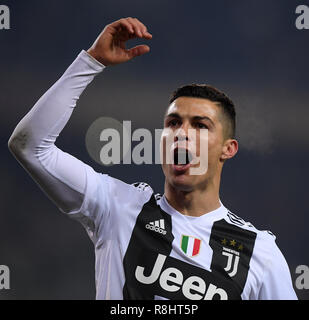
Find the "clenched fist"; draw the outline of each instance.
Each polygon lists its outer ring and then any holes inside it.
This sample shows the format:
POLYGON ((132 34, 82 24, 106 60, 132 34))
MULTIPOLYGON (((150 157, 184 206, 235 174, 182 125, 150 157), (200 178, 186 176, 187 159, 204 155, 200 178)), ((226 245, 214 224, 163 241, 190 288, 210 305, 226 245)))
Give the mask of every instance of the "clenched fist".
POLYGON ((102 32, 91 47, 87 52, 97 60, 106 66, 119 64, 128 61, 135 57, 149 52, 150 48, 146 45, 139 45, 130 49, 126 49, 126 41, 135 38, 151 39, 152 35, 147 30, 146 26, 137 19, 135 18, 127 17, 116 21, 110 24, 106 25, 102 32))

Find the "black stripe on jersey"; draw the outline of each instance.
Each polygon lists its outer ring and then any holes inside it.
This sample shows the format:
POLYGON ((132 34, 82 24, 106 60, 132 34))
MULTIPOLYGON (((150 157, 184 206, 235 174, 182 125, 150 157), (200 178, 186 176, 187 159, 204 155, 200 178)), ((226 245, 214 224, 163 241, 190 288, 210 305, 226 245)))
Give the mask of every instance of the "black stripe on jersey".
POLYGON ((146 265, 145 270, 145 274, 150 273, 156 261, 158 253, 168 256, 172 249, 172 244, 174 237, 172 233, 171 216, 159 208, 153 195, 152 195, 150 200, 143 207, 137 218, 135 226, 132 233, 128 247, 123 260, 125 276, 125 283, 123 289, 123 299, 154 299, 154 291, 153 286, 148 286, 141 283, 136 279, 135 275, 136 269, 138 265, 146 265), (151 222, 160 220, 164 218, 164 228, 166 233, 148 229, 145 227, 151 222))
MULTIPOLYGON (((173 239, 171 216, 162 210, 157 204, 152 194, 150 201, 144 205, 140 213, 137 218, 123 262, 125 277, 125 281, 123 289, 123 296, 124 300, 135 299, 153 300, 156 296, 168 299, 176 299, 180 300, 189 299, 207 300, 222 299, 241 299, 241 289, 226 273, 220 274, 216 271, 221 270, 219 266, 215 263, 213 273, 207 270, 189 263, 169 256, 171 252, 173 239), (157 227, 151 229, 149 225, 154 226, 157 221, 157 227), (164 232, 160 231, 164 226, 164 232), (165 219, 162 225, 162 219, 165 219)), ((221 254, 222 248, 214 245, 214 263, 218 260, 216 257, 221 254)), ((217 228, 214 228, 212 236, 216 238, 216 232, 217 228)))
POLYGON ((232 279, 234 283, 237 287, 240 293, 243 291, 247 278, 252 254, 257 234, 256 233, 236 226, 229 223, 222 219, 214 223, 212 229, 209 244, 213 251, 211 267, 212 273, 232 279))

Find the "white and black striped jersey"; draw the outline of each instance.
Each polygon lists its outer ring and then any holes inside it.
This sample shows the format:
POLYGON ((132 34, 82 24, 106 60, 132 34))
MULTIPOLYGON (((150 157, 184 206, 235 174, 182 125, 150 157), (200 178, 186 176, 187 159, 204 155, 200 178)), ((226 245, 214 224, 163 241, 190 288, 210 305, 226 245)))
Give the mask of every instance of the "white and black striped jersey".
POLYGON ((76 214, 86 228, 95 246, 97 299, 187 299, 191 300, 234 299, 296 299, 287 263, 276 244, 274 235, 266 231, 260 231, 231 212, 221 204, 220 208, 198 217, 185 216, 171 207, 164 196, 154 195, 152 188, 144 183, 130 185, 106 175, 100 174, 89 169, 87 173, 88 186, 84 203, 80 211, 76 214))

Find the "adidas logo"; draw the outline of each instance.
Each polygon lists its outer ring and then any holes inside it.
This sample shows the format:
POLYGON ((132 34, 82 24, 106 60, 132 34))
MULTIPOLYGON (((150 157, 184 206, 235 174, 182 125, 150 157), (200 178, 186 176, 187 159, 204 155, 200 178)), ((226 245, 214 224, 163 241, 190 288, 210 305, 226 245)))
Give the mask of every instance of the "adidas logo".
POLYGON ((153 222, 149 222, 149 223, 145 225, 146 229, 147 229, 160 233, 164 235, 167 233, 165 229, 165 226, 164 219, 160 219, 153 222))

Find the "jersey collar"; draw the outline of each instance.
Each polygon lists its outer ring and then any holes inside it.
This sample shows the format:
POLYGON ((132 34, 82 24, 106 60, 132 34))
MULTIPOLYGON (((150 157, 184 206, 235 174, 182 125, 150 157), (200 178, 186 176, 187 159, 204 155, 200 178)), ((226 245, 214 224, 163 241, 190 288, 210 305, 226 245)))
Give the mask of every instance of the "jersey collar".
POLYGON ((198 217, 190 216, 185 215, 178 211, 173 207, 169 204, 165 196, 166 195, 163 195, 160 200, 159 204, 162 210, 176 217, 178 217, 185 220, 190 221, 194 223, 199 223, 203 221, 206 221, 217 220, 225 216, 228 210, 227 209, 222 203, 220 200, 220 207, 210 212, 204 214, 198 217))

